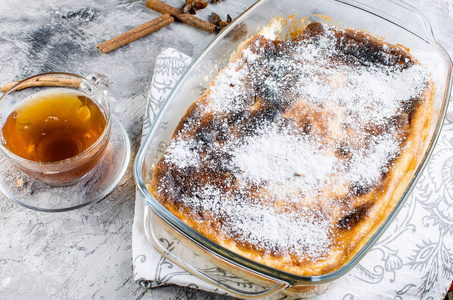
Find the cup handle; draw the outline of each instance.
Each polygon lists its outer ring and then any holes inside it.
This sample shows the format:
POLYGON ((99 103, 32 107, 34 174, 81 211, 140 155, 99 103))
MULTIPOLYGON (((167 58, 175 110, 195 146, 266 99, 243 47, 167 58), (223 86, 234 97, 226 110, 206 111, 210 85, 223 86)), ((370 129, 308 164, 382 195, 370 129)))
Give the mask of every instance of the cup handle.
POLYGON ((227 292, 237 297, 252 299, 259 299, 271 296, 288 287, 288 283, 275 280, 276 279, 270 280, 276 284, 262 291, 252 292, 243 291, 232 286, 217 280, 204 271, 189 264, 175 255, 162 244, 154 231, 153 221, 154 215, 146 206, 145 211, 144 226, 146 238, 154 245, 155 249, 168 259, 183 269, 202 280, 206 281, 212 285, 222 289, 227 292))
POLYGON ((96 86, 106 95, 108 91, 109 83, 108 79, 105 75, 98 73, 93 73, 86 76, 86 79, 96 86))

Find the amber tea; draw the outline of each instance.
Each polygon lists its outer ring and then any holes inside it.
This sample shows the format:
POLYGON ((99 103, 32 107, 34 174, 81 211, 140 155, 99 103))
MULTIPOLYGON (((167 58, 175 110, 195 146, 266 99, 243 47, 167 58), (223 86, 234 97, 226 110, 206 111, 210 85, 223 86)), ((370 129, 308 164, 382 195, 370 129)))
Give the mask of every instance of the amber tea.
POLYGON ((2 129, 2 142, 5 147, 15 154, 26 159, 38 162, 51 162, 60 161, 75 156, 90 147, 102 134, 106 126, 106 117, 104 112, 94 101, 82 94, 68 89, 52 89, 31 95, 14 108, 7 118, 2 129))

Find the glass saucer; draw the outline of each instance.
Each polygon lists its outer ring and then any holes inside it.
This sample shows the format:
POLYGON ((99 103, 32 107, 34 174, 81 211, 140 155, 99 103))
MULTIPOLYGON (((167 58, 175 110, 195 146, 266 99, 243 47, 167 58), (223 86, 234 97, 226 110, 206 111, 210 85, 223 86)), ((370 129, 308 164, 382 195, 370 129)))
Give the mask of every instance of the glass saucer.
POLYGON ((0 190, 10 199, 20 205, 33 210, 48 212, 61 212, 79 208, 92 203, 95 203, 103 199, 119 182, 123 176, 127 168, 130 158, 130 142, 126 130, 115 117, 112 117, 112 124, 110 141, 107 147, 104 159, 94 169, 78 182, 72 185, 56 187, 48 185, 25 174, 14 166, 5 156, 0 154, 0 190))

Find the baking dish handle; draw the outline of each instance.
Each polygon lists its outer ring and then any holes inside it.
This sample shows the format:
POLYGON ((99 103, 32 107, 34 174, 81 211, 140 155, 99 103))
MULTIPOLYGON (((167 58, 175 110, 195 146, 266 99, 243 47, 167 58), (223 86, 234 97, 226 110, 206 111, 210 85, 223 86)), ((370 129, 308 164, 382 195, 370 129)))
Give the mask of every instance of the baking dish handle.
POLYGON ((426 16, 413 6, 403 1, 397 0, 340 0, 334 0, 336 1, 368 12, 384 19, 406 30, 428 42, 435 40, 431 24, 426 16))
POLYGON ((177 256, 163 245, 157 236, 154 230, 154 215, 149 208, 145 208, 145 216, 144 221, 145 234, 147 238, 160 253, 168 259, 186 271, 200 279, 233 295, 238 297, 252 299, 263 298, 271 296, 288 287, 288 283, 266 278, 267 281, 271 281, 276 284, 261 291, 252 291, 250 292, 238 289, 230 285, 220 281, 202 270, 189 264, 177 256))

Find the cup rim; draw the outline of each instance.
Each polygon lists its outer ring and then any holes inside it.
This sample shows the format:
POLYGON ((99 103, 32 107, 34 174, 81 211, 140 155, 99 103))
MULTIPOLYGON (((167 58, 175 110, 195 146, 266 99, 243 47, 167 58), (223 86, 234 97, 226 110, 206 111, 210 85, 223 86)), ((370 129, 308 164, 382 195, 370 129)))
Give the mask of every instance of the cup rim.
MULTIPOLYGON (((40 162, 27 159, 20 156, 14 153, 4 146, 3 142, 0 142, 0 150, 4 153, 7 158, 12 158, 14 162, 25 163, 30 165, 43 166, 54 166, 68 164, 76 160, 78 160, 100 144, 102 142, 106 139, 106 137, 110 132, 112 119, 110 103, 107 98, 103 92, 98 86, 82 76, 75 74, 64 72, 47 72, 28 77, 24 79, 20 80, 5 92, 0 98, 0 103, 8 95, 15 91, 16 87, 26 81, 36 78, 48 75, 61 75, 75 77, 84 81, 88 83, 100 93, 104 99, 106 103, 105 111, 106 121, 106 125, 102 133, 91 146, 74 156, 67 158, 63 160, 48 162, 40 162)), ((4 139, 3 138, 3 130, 4 122, 2 122, 0 130, 0 140, 4 139)))

